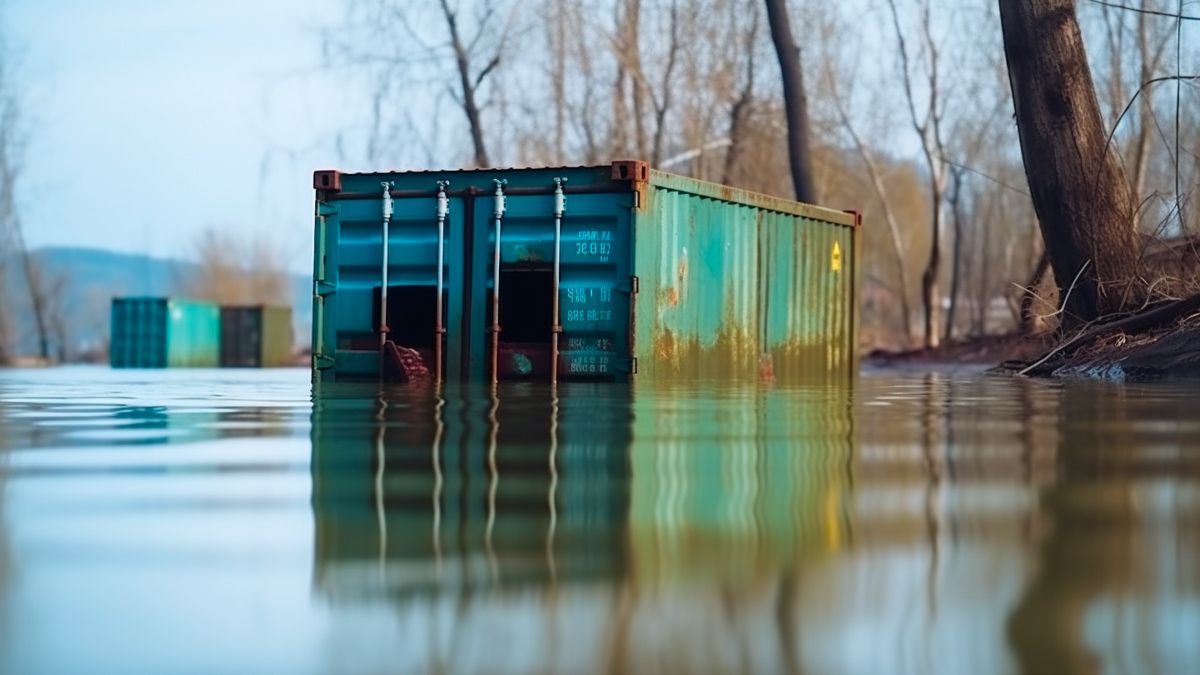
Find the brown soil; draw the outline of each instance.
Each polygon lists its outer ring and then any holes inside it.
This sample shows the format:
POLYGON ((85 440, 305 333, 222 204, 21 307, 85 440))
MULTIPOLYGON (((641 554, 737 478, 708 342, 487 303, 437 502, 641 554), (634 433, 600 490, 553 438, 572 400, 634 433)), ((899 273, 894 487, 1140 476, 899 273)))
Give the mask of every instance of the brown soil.
POLYGON ((1200 313, 1163 328, 1141 332, 1112 331, 1097 336, 1072 349, 1035 360, 1021 367, 1009 363, 1005 369, 1034 376, 1083 377, 1131 381, 1200 377, 1200 313))
POLYGON ((1034 360, 1054 345, 1053 335, 1024 336, 1013 334, 979 336, 950 342, 931 349, 918 349, 897 351, 877 349, 867 354, 864 360, 871 365, 882 367, 908 365, 971 364, 978 365, 994 365, 998 363, 1011 361, 1024 362, 1034 360))
POLYGON ((1039 358, 1027 364, 1010 368, 1021 374, 1037 376, 1077 376, 1121 380, 1142 380, 1184 377, 1189 378, 1200 377, 1200 293, 1180 299, 1165 302, 1136 313, 1105 322, 1097 322, 1084 327, 1039 358))

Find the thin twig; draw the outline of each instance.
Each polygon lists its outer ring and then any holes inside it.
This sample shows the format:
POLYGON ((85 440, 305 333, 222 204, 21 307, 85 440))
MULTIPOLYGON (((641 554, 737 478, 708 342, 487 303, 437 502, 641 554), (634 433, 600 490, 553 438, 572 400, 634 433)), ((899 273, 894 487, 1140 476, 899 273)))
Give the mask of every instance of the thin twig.
POLYGON ((1102 0, 1091 0, 1093 3, 1104 6, 1139 13, 1164 17, 1181 20, 1187 20, 1200 21, 1200 16, 1190 16, 1182 14, 1182 3, 1180 3, 1180 9, 1178 14, 1130 6, 1102 0))

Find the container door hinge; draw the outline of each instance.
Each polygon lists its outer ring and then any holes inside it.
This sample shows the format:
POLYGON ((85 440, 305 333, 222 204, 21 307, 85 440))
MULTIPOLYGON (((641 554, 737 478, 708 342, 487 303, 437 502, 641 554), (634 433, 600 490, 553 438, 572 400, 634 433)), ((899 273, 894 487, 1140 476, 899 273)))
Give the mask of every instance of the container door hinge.
POLYGON ((314 295, 322 297, 335 293, 337 289, 337 285, 333 283, 322 280, 318 280, 314 282, 314 295))
POLYGON ((332 368, 335 364, 335 360, 333 356, 323 354, 313 353, 313 366, 315 369, 322 370, 332 368))
POLYGON ((335 215, 339 209, 336 204, 328 202, 317 202, 317 216, 324 217, 335 215))
POLYGON ((629 358, 617 359, 614 362, 613 369, 617 372, 632 374, 637 374, 638 370, 638 361, 637 357, 627 357, 629 358))
POLYGON ((639 277, 635 275, 631 275, 628 281, 624 282, 618 282, 615 286, 616 290, 620 292, 633 295, 637 295, 639 292, 639 277))

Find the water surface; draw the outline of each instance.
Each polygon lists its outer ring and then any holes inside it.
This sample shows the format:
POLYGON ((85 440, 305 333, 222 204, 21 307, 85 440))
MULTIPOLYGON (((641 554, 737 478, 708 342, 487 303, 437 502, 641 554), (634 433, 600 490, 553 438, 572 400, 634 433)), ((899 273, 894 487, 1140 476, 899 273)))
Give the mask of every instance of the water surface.
POLYGON ((971 373, 866 373, 855 387, 668 386, 448 387, 443 392, 339 385, 311 397, 307 371, 123 371, 68 368, 0 373, 0 673, 741 672, 783 673, 1200 672, 1200 385, 1030 381, 971 373))

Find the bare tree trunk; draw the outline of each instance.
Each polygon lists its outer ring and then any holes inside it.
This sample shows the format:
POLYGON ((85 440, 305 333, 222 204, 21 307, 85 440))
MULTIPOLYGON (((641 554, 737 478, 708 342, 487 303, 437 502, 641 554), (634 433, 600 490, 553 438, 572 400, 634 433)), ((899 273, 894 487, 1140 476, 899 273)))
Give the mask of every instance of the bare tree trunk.
MULTIPOLYGON (((670 34, 667 61, 664 71, 660 93, 654 102, 655 112, 655 126, 653 142, 650 158, 651 164, 655 165, 662 160, 666 128, 666 117, 671 104, 672 82, 672 75, 676 64, 679 47, 679 36, 677 6, 673 1, 670 8, 670 34)), ((639 144, 643 132, 639 122, 639 144)))
POLYGON ((451 38, 451 46, 453 50, 460 82, 461 92, 460 103, 467 118, 473 146, 475 165, 479 167, 490 166, 484 139, 480 112, 477 102, 477 89, 484 79, 499 63, 500 56, 499 52, 475 75, 471 74, 470 55, 460 36, 456 16, 446 0, 440 0, 451 38))
MULTIPOLYGON (((857 153, 867 169, 873 191, 881 206, 885 222, 888 227, 892 251, 896 263, 899 280, 898 297, 901 305, 900 310, 906 344, 912 345, 913 339, 911 308, 908 297, 910 282, 899 223, 887 191, 885 182, 877 161, 855 128, 836 89, 831 97, 842 125, 853 143, 857 153)), ((832 83, 834 79, 830 73, 829 79, 832 83)))
POLYGON ((10 365, 12 361, 12 355, 10 351, 11 336, 12 332, 10 313, 9 292, 6 281, 7 273, 7 263, 3 260, 8 254, 7 247, 0 244, 0 367, 10 365))
POLYGON ((941 234, 943 227, 943 196, 945 188, 945 176, 934 170, 935 162, 930 160, 930 184, 932 219, 930 248, 928 260, 922 275, 922 299, 924 311, 923 336, 926 349, 938 346, 938 328, 940 324, 941 304, 938 282, 941 259, 941 234))
POLYGON ((753 46, 757 25, 757 17, 749 32, 746 48, 746 79, 737 98, 730 108, 728 134, 729 146, 724 159, 721 182, 727 185, 734 184, 735 174, 742 149, 746 121, 754 93, 754 67, 753 46))
POLYGON ((953 336, 959 293, 962 256, 963 225, 962 208, 962 170, 956 167, 951 169, 952 187, 950 202, 952 213, 953 235, 954 239, 952 253, 952 262, 948 309, 944 329, 944 340, 948 342, 953 336))
MULTIPOLYGON (((626 0, 625 21, 626 32, 625 47, 630 59, 630 69, 633 73, 632 84, 632 100, 636 149, 638 158, 646 158, 647 144, 644 113, 644 97, 646 84, 643 75, 640 48, 640 30, 641 4, 640 0, 626 0)), ((674 46, 674 32, 671 39, 674 46)))
MULTIPOLYGON (((1134 142, 1133 176, 1130 181, 1133 192, 1132 197, 1135 202, 1141 201, 1144 191, 1148 172, 1151 129, 1154 122, 1150 95, 1139 96, 1138 130, 1134 142)), ((1149 25, 1150 17, 1144 13, 1137 13, 1137 39, 1140 62, 1140 78, 1142 83, 1150 81, 1158 71, 1170 33, 1163 33, 1156 43, 1152 45, 1149 25)))
POLYGON ((1069 326, 1121 310, 1127 300, 1138 297, 1140 290, 1133 288, 1140 250, 1134 227, 1134 206, 1128 182, 1114 154, 1109 150, 1072 0, 1000 0, 999 7, 1017 125, 1027 178, 1051 266, 1064 299, 1063 324, 1069 326))
POLYGON ((556 0, 549 0, 546 7, 554 13, 553 28, 548 28, 552 53, 551 84, 554 108, 554 138, 553 143, 554 163, 563 163, 565 156, 564 144, 566 109, 567 105, 565 85, 566 75, 566 50, 567 30, 566 13, 569 8, 556 0))
POLYGON ((47 317, 47 297, 44 276, 32 254, 24 245, 23 237, 18 235, 18 243, 24 277, 26 284, 36 331, 39 358, 44 362, 49 361, 50 356, 49 339, 49 327, 47 317))
POLYGON ((902 82, 913 128, 919 137, 929 176, 931 219, 931 232, 929 256, 922 277, 922 299, 924 311, 924 347, 931 348, 938 346, 941 302, 938 284, 941 260, 941 236, 943 228, 944 204, 947 176, 944 143, 941 130, 942 102, 943 93, 940 88, 939 53, 932 34, 932 22, 929 1, 920 3, 921 36, 928 65, 926 72, 927 100, 923 114, 918 113, 916 91, 914 87, 908 47, 901 25, 895 0, 888 0, 900 55, 902 82))
POLYGON ((785 0, 765 0, 768 19, 773 41, 780 65, 788 133, 788 153, 795 196, 798 201, 813 202, 817 200, 814 186, 808 135, 809 131, 807 104, 799 49, 794 40, 785 0))
MULTIPOLYGON (((626 105, 626 84, 628 67, 622 55, 628 48, 629 41, 628 14, 628 7, 626 3, 616 3, 616 19, 618 42, 617 46, 616 75, 612 100, 613 104, 611 138, 612 147, 611 152, 614 156, 623 157, 629 153, 629 144, 627 139, 628 113, 626 105)), ((638 87, 635 73, 634 80, 634 89, 638 87)))

